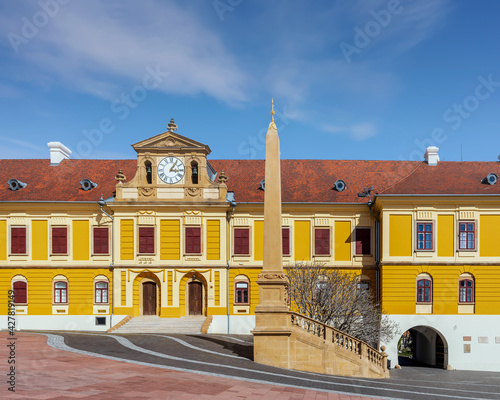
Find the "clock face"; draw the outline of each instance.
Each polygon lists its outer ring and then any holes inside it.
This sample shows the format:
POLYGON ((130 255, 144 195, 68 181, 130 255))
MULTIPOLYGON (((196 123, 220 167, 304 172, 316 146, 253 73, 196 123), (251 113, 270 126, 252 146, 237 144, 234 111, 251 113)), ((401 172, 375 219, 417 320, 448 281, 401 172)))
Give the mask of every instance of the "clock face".
POLYGON ((185 169, 183 162, 179 158, 175 157, 166 157, 159 162, 158 169, 158 175, 163 182, 170 184, 174 184, 180 181, 184 177, 185 169))

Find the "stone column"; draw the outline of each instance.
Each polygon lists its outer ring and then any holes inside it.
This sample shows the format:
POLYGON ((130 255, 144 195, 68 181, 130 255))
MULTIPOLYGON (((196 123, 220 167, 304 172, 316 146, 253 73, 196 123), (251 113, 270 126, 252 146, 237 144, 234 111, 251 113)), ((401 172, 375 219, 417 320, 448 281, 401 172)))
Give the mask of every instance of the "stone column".
POLYGON ((259 287, 259 305, 255 308, 256 320, 256 325, 253 332, 254 338, 254 361, 261 363, 286 368, 290 367, 290 348, 289 339, 291 332, 289 311, 286 298, 286 286, 287 282, 282 265, 282 235, 281 212, 281 183, 279 137, 274 120, 274 109, 271 113, 273 117, 268 129, 266 137, 265 182, 263 268, 257 280, 259 287))

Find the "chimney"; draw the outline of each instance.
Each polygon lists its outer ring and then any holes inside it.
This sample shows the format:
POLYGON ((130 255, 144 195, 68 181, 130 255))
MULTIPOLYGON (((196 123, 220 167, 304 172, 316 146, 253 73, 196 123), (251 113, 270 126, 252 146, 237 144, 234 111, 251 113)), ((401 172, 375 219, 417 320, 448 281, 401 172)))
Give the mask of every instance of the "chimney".
POLYGON ((50 149, 50 164, 51 166, 55 166, 59 165, 62 160, 70 158, 71 150, 69 149, 60 142, 49 142, 47 144, 50 149))
POLYGON ((427 147, 426 152, 424 156, 425 161, 427 162, 429 166, 436 166, 440 160, 439 157, 438 152, 439 148, 435 146, 431 146, 427 147))

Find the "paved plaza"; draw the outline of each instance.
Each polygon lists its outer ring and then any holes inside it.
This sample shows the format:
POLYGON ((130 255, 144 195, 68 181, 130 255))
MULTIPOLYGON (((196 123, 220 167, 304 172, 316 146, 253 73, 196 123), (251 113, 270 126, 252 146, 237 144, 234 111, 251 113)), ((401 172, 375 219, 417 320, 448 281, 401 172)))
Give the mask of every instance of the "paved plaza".
MULTIPOLYGON (((8 391, 9 384, 4 380, 1 398, 24 399, 85 399, 89 398, 110 399, 121 398, 164 399, 319 399, 365 400, 377 398, 398 399, 500 399, 500 373, 486 372, 456 371, 411 367, 391 371, 391 378, 387 380, 348 378, 285 370, 257 364, 252 361, 252 336, 198 335, 115 335, 59 332, 43 333, 21 332, 14 339, 5 332, 1 332, 2 343, 15 343, 15 393, 8 391)), ((3 371, 9 372, 9 347, 2 346, 3 371)))

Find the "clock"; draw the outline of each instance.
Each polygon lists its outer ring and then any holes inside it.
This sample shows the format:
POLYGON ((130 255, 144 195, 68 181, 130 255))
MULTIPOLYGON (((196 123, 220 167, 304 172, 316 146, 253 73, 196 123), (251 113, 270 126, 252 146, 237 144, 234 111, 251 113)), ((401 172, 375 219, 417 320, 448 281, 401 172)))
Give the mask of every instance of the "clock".
POLYGON ((169 184, 173 184, 177 183, 184 177, 185 169, 183 162, 179 158, 175 157, 166 157, 159 162, 158 169, 158 175, 162 181, 169 184))

